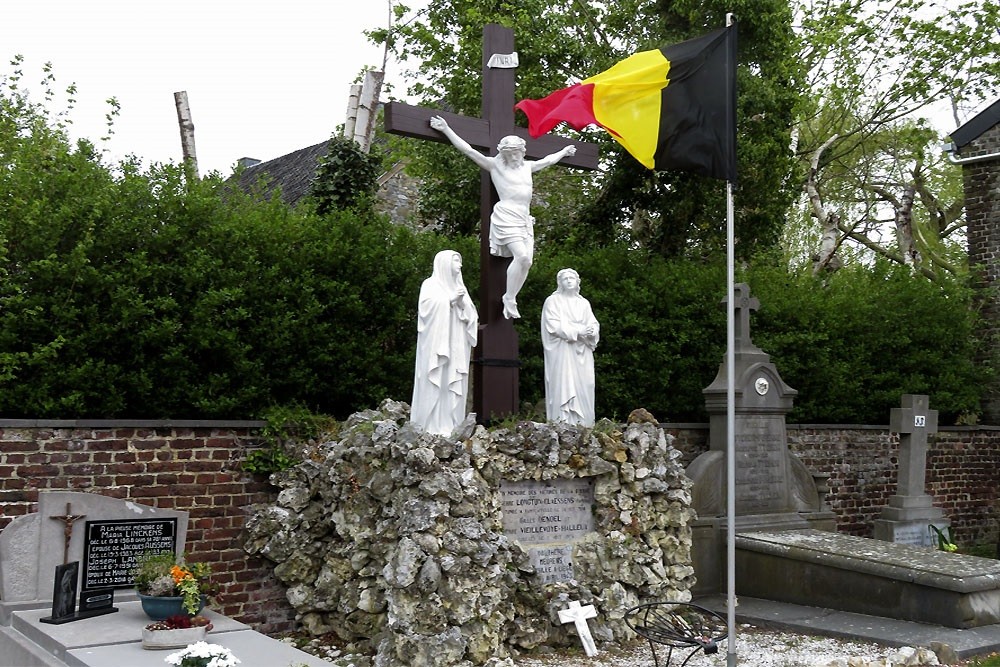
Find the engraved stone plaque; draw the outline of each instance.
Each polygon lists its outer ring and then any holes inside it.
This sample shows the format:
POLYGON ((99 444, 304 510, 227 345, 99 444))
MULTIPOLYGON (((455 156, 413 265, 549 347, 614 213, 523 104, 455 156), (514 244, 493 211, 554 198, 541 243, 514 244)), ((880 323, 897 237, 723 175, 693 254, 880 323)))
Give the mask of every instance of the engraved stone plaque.
POLYGON ((545 583, 571 580, 573 576, 572 567, 572 543, 593 531, 593 487, 590 479, 501 482, 500 489, 502 504, 504 534, 527 549, 532 563, 545 583))
POLYGON ((784 421, 782 416, 753 415, 749 416, 739 415, 736 421, 735 438, 736 480, 736 504, 738 514, 751 514, 788 511, 788 492, 787 447, 785 440, 784 421))

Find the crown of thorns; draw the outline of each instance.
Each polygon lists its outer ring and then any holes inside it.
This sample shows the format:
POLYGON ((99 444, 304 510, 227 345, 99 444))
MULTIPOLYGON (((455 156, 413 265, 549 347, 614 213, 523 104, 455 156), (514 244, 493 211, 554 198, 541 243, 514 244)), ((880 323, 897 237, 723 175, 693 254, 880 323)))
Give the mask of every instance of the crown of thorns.
POLYGON ((502 138, 498 145, 498 151, 514 149, 524 149, 526 144, 524 140, 519 137, 512 135, 502 138))

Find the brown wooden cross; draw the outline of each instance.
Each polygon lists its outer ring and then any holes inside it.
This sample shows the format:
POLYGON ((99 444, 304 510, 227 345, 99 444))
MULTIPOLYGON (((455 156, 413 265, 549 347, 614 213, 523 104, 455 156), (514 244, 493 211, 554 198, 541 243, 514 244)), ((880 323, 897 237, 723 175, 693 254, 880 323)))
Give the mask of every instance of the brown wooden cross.
POLYGON ((64 523, 64 559, 63 564, 68 564, 68 552, 72 535, 73 525, 76 521, 85 517, 87 515, 71 515, 71 503, 66 503, 66 515, 53 515, 48 518, 60 521, 64 523))
MULTIPOLYGON (((515 88, 514 69, 506 64, 513 60, 514 46, 513 31, 496 24, 487 24, 483 30, 482 91, 482 118, 475 118, 394 102, 386 105, 384 115, 385 131, 394 134, 447 143, 445 135, 429 126, 431 116, 443 117, 455 132, 475 148, 491 156, 498 154, 496 146, 504 136, 517 135, 526 141, 526 158, 537 159, 558 151, 570 143, 576 146, 576 154, 562 159, 559 164, 594 170, 598 165, 599 153, 597 145, 547 135, 533 140, 525 129, 516 127, 514 122, 515 88)), ((518 337, 512 321, 503 316, 502 294, 505 290, 508 259, 491 255, 489 251, 490 216, 498 198, 488 171, 481 170, 480 326, 473 371, 473 408, 481 424, 517 413, 519 406, 519 378, 518 337)))

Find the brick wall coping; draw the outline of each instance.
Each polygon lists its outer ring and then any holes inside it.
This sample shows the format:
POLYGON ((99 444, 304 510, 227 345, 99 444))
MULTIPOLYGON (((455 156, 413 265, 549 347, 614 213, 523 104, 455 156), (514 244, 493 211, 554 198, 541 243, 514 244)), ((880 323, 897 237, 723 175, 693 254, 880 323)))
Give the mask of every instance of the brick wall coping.
POLYGON ((20 419, 0 419, 0 428, 154 428, 263 428, 267 422, 256 420, 158 420, 136 419, 90 419, 72 420, 20 419))
MULTIPOLYGON (((242 428, 253 429, 266 427, 267 422, 259 420, 159 420, 137 419, 92 419, 70 420, 46 419, 0 419, 0 428, 146 428, 242 428)), ((786 424, 788 430, 859 430, 888 431, 889 425, 839 424, 786 424)), ((1000 431, 1000 426, 972 425, 970 426, 939 426, 939 431, 971 432, 976 431, 1000 431)), ((666 422, 659 425, 666 429, 697 430, 708 430, 709 423, 674 423, 666 422)))

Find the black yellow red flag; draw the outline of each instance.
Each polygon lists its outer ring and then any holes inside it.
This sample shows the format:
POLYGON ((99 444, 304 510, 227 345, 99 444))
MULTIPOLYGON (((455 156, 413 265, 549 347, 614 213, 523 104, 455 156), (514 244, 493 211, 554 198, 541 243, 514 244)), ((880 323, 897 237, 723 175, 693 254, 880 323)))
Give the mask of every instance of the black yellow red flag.
POLYGON ((592 123, 603 127, 637 160, 649 169, 677 169, 736 182, 735 104, 736 100, 736 28, 734 24, 693 39, 659 49, 639 52, 619 62, 607 70, 539 100, 523 100, 515 106, 528 116, 530 133, 534 138, 545 134, 562 121, 579 130, 592 123))

